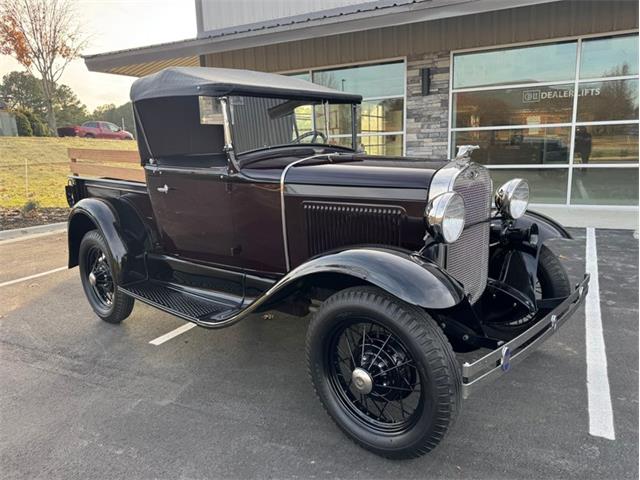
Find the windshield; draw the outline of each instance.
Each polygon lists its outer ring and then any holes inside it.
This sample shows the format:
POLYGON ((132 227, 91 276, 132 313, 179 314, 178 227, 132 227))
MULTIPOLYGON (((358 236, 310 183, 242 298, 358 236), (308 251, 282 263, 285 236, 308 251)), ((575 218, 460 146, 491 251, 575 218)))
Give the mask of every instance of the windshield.
POLYGON ((234 149, 238 154, 264 149, 289 145, 311 144, 318 145, 336 145, 349 148, 353 147, 352 141, 353 125, 352 118, 353 110, 351 104, 332 104, 327 102, 291 100, 261 97, 231 96, 230 103, 231 124, 234 149))

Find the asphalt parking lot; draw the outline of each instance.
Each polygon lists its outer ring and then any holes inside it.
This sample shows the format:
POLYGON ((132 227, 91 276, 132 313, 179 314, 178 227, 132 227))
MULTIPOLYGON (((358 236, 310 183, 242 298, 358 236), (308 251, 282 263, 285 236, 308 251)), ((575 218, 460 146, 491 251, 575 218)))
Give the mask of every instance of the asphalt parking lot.
MULTIPOLYGON (((429 455, 413 461, 388 461, 366 452, 346 439, 321 409, 307 378, 303 342, 308 321, 282 316, 267 320, 257 316, 218 332, 194 328, 157 346, 148 342, 183 325, 181 321, 137 302, 132 316, 118 327, 101 322, 92 312, 83 294, 77 270, 62 270, 14 283, 17 279, 53 270, 66 264, 66 234, 0 244, 0 380, 0 441, 2 478, 84 479, 93 478, 426 478, 483 479, 507 478, 610 479, 638 478, 638 241, 631 231, 596 230, 602 320, 615 440, 591 435, 587 378, 584 307, 541 349, 501 379, 464 402, 459 419, 441 445, 429 455)), ((573 230, 576 239, 552 244, 576 282, 585 270, 585 230, 573 230)))

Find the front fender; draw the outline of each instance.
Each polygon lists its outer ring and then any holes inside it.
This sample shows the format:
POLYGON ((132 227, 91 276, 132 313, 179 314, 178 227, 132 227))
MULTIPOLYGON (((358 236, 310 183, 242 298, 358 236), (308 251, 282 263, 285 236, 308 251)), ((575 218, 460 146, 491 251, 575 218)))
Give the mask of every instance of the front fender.
MULTIPOLYGON (((490 277, 513 288, 523 294, 529 301, 531 305, 535 305, 536 301, 535 294, 535 287, 540 249, 547 240, 555 238, 572 239, 571 235, 562 225, 550 218, 537 212, 528 210, 520 219, 512 221, 510 227, 515 230, 520 230, 524 232, 531 232, 535 231, 535 235, 527 236, 505 243, 497 243, 491 250, 490 269, 490 277)), ((502 228, 502 219, 495 219, 498 233, 502 228)))
POLYGON ((529 210, 519 219, 514 222, 514 226, 518 228, 528 228, 534 223, 538 226, 540 243, 542 243, 546 240, 552 238, 560 238, 571 239, 573 238, 569 232, 559 223, 547 216, 537 212, 529 210))
POLYGON ((128 260, 128 247, 119 232, 119 221, 117 213, 107 201, 95 198, 85 198, 75 204, 69 215, 68 223, 69 269, 78 265, 78 256, 80 243, 86 232, 97 228, 107 241, 114 261, 114 274, 118 281, 122 281, 122 272, 126 271, 128 260))
POLYGON ((289 286, 306 282, 313 283, 313 279, 324 274, 350 277, 376 286, 410 304, 429 309, 443 309, 452 307, 460 303, 465 297, 463 286, 439 266, 417 255, 407 251, 376 247, 358 247, 328 253, 311 259, 290 272, 278 282, 266 293, 265 297, 277 296, 279 292, 287 290, 289 286))

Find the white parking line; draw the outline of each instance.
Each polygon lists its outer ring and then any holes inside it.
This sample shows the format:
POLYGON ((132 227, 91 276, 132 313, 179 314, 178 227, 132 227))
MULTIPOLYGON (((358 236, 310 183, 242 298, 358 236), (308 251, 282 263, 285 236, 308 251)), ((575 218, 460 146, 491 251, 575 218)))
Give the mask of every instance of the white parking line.
POLYGON ((36 278, 40 277, 65 270, 69 268, 66 266, 63 267, 61 267, 40 273, 17 279, 1 283, 0 282, 0 287, 3 287, 30 280, 36 278))
POLYGON ((586 331, 586 349, 589 431, 591 435, 615 440, 615 436, 611 398, 607 367, 607 362, 601 315, 596 237, 594 228, 587 228, 586 245, 586 271, 591 274, 589 289, 585 303, 586 331))
POLYGON ((193 323, 188 323, 155 339, 150 341, 149 343, 155 346, 161 345, 163 343, 191 329, 197 326, 193 323))

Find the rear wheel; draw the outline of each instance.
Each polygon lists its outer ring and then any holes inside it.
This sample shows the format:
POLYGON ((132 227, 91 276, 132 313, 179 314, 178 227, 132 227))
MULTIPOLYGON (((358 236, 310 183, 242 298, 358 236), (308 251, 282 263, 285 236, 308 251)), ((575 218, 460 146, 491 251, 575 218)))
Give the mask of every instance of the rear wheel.
POLYGON ((307 356, 310 375, 318 397, 331 417, 344 432, 357 443, 370 451, 389 458, 412 458, 427 453, 441 441, 459 410, 461 380, 459 366, 450 345, 440 329, 429 315, 422 310, 405 303, 379 289, 370 287, 354 287, 336 293, 323 303, 310 324, 307 336, 307 356))
POLYGON ((86 233, 81 242, 79 250, 79 263, 82 285, 88 300, 95 313, 103 320, 109 323, 120 323, 130 315, 134 305, 134 300, 119 290, 113 268, 114 262, 109 248, 103 236, 96 229, 86 233))

